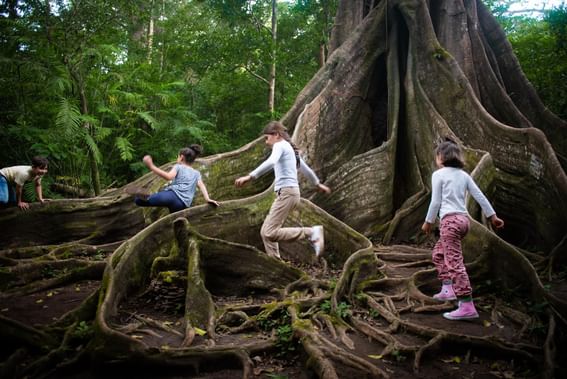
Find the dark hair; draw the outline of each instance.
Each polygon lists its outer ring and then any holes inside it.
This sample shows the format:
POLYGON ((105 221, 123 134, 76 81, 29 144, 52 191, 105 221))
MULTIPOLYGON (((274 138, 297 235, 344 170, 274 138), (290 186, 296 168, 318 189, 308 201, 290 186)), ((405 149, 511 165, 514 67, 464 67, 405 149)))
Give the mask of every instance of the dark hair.
POLYGON ((188 147, 182 148, 179 153, 179 154, 184 156, 185 160, 186 163, 190 163, 194 162, 197 157, 203 153, 203 149, 201 145, 195 144, 193 144, 188 147))
POLYGON ((461 148, 460 149, 459 145, 451 140, 447 139, 439 145, 438 145, 436 149, 436 153, 445 167, 464 168, 464 160, 461 148))
POLYGON ((286 127, 282 123, 278 121, 271 121, 264 127, 263 134, 278 134, 291 145, 294 151, 296 159, 296 165, 299 169, 300 163, 299 150, 293 142, 292 142, 286 127))
POLYGON ((40 156, 35 156, 31 159, 31 163, 32 167, 37 167, 43 169, 47 168, 49 163, 48 159, 44 157, 40 156))

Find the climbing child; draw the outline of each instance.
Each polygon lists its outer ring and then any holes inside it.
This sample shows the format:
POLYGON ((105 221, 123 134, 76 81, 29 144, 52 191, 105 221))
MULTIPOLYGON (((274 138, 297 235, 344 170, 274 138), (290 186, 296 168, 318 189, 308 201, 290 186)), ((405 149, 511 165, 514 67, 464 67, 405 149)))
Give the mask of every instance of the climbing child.
POLYGON ((208 192, 199 172, 191 167, 196 158, 202 153, 202 146, 194 144, 186 148, 181 149, 178 156, 177 162, 169 172, 165 172, 154 164, 151 155, 144 156, 143 161, 146 166, 157 175, 167 180, 172 180, 171 184, 162 191, 149 195, 142 192, 136 188, 127 189, 127 193, 136 194, 135 203, 140 206, 146 206, 167 207, 171 213, 187 208, 191 206, 196 190, 197 185, 203 195, 204 199, 209 203, 215 206, 220 205, 217 201, 210 199, 208 192))
POLYGON ((440 301, 459 300, 458 309, 442 314, 446 318, 452 320, 474 319, 479 317, 472 299, 472 290, 463 259, 461 241, 469 230, 469 220, 465 202, 466 193, 469 192, 481 207, 483 212, 496 229, 503 228, 504 222, 496 214, 489 202, 473 180, 463 169, 464 161, 461 149, 457 144, 451 141, 445 141, 437 147, 435 160, 439 169, 432 174, 432 186, 431 202, 422 229, 426 234, 430 232, 438 213, 440 221, 440 237, 433 250, 432 259, 438 273, 438 277, 442 282, 441 291, 432 297, 440 301))
POLYGON ((275 186, 276 198, 261 228, 261 235, 267 255, 280 258, 278 241, 293 241, 302 238, 309 238, 314 248, 316 256, 322 255, 324 248, 324 233, 323 226, 319 225, 311 227, 282 227, 289 213, 296 207, 300 200, 300 193, 297 175, 298 170, 304 174, 319 191, 330 194, 330 189, 321 182, 312 170, 301 158, 297 149, 292 142, 287 130, 283 124, 277 121, 272 121, 265 127, 263 132, 266 144, 272 148, 271 156, 248 175, 236 179, 235 184, 238 188, 257 178, 273 169, 275 174, 275 186))
POLYGON ((22 193, 25 182, 33 180, 35 184, 35 190, 37 199, 41 204, 47 200, 43 198, 42 192, 41 179, 48 171, 48 162, 47 158, 37 156, 32 158, 31 162, 31 166, 25 165, 7 167, 0 170, 0 205, 16 202, 20 209, 25 210, 29 208, 29 204, 23 201, 22 193), (15 194, 13 186, 15 183, 15 194))

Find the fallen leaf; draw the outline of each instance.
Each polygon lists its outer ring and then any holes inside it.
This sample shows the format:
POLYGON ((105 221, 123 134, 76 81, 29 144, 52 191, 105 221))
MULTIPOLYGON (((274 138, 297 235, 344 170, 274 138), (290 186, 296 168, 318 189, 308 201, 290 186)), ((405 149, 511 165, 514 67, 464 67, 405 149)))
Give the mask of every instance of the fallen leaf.
POLYGON ((39 299, 35 301, 37 302, 36 303, 40 304, 41 303, 43 302, 43 299, 39 299))
POLYGON ((143 339, 143 336, 141 335, 132 335, 131 337, 135 339, 143 339))
POLYGON ((4 308, 0 311, 5 312, 6 312, 10 309, 8 308, 4 308))
POLYGON ((445 363, 461 363, 462 359, 458 356, 454 356, 449 359, 443 359, 441 360, 445 363))
POLYGON ((51 297, 55 294, 54 293, 50 291, 50 292, 47 293, 47 297, 51 297))
POLYGON ((489 320, 484 320, 483 323, 484 327, 490 327, 492 325, 491 322, 487 321, 489 320))
POLYGON ((382 359, 383 357, 383 355, 368 355, 369 358, 374 359, 382 359))
POLYGON ((195 327, 194 326, 195 333, 201 336, 204 336, 207 332, 205 330, 195 327))

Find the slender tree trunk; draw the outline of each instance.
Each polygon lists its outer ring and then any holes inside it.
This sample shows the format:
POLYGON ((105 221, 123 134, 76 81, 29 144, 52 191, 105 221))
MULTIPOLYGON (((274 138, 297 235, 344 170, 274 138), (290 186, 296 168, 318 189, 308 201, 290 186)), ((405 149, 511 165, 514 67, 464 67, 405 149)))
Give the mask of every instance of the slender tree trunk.
POLYGON ((154 3, 152 0, 150 7, 150 18, 148 27, 147 42, 147 58, 148 64, 152 64, 152 52, 153 48, 154 32, 154 24, 153 7, 154 3))
POLYGON ((275 105, 275 94, 276 72, 277 36, 277 5, 276 0, 272 0, 272 26, 271 30, 272 38, 272 61, 270 69, 269 82, 269 92, 268 105, 269 111, 272 115, 274 113, 275 105))
POLYGON ((323 42, 321 42, 319 48, 319 55, 318 57, 319 67, 323 67, 324 63, 325 65, 326 58, 326 54, 325 43, 323 42))
MULTIPOLYGON (((97 161, 95 156, 91 149, 88 149, 89 153, 88 154, 89 165, 91 174, 91 179, 94 192, 96 196, 100 195, 101 191, 100 179, 100 175, 97 161)), ((79 94, 80 98, 81 114, 88 115, 88 101, 83 87, 82 82, 79 82, 80 87, 79 94)), ((89 135, 93 136, 92 126, 88 121, 83 125, 89 135)))
MULTIPOLYGON (((163 73, 165 62, 166 44, 166 43, 165 39, 161 45, 160 54, 160 74, 163 73)), ((160 17, 161 16, 165 16, 165 0, 162 0, 160 17)))

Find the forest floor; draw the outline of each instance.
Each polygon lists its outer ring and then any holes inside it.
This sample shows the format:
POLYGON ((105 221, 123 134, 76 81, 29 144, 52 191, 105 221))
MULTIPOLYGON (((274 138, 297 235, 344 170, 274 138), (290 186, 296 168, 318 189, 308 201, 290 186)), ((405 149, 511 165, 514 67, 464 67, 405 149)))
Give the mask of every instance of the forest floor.
MULTIPOLYGON (((344 303, 339 304, 339 310, 345 318, 356 318, 379 330, 390 333, 404 346, 422 346, 430 340, 403 326, 416 325, 467 339, 480 337, 499 338, 510 343, 540 345, 541 331, 527 319, 504 317, 502 309, 512 310, 513 306, 501 308, 506 301, 483 290, 483 283, 476 283, 475 301, 480 318, 469 321, 451 321, 443 318, 442 313, 456 308, 455 302, 442 303, 433 311, 429 308, 409 307, 407 298, 396 297, 394 287, 371 295, 378 299, 382 296, 391 296, 391 304, 404 323, 396 330, 375 311, 366 307, 344 303)), ((421 360, 418 373, 414 372, 414 358, 401 350, 382 356, 384 345, 350 327, 346 333, 352 344, 346 344, 327 330, 321 330, 322 334, 338 346, 376 366, 394 378, 538 378, 540 374, 536 365, 511 354, 504 354, 498 349, 490 349, 478 343, 448 344, 441 343, 439 348, 429 350, 421 360)), ((113 321, 117 325, 130 325, 138 320, 141 327, 123 332, 144 341, 147 345, 162 349, 179 346, 183 339, 183 308, 185 292, 183 285, 154 281, 144 292, 130 299, 120 307, 118 316, 113 321)), ((22 296, 0 299, 0 314, 30 326, 40 327, 48 325, 76 307, 99 287, 100 281, 89 280, 22 296)), ((305 379, 313 377, 313 373, 305 368, 305 355, 296 340, 285 340, 276 350, 252 356, 254 379, 305 379)), ((379 270, 389 278, 406 280, 420 271, 425 271, 430 278, 418 289, 430 296, 438 290, 431 262, 401 262, 397 253, 377 245, 375 251, 383 265, 379 270)), ((137 372, 135 376, 147 378, 194 378, 203 379, 242 378, 242 372, 237 367, 200 367, 200 373, 170 370, 137 372)), ((271 332, 257 328, 227 333, 220 329, 215 340, 217 346, 235 346, 268 339, 281 331, 276 325, 271 332)), ((277 300, 276 295, 266 294, 244 298, 214 296, 217 308, 251 308, 277 300)), ((315 278, 336 280, 341 272, 325 270, 321 265, 310 266, 289 262, 315 278)), ((60 377, 71 378, 109 378, 108 372, 98 373, 85 366, 60 377)), ((336 368, 340 378, 356 379, 368 377, 352 368, 338 364, 336 368)), ((193 342, 193 346, 205 345, 208 340, 198 335, 193 342)), ((115 377, 125 377, 123 372, 115 377)))

